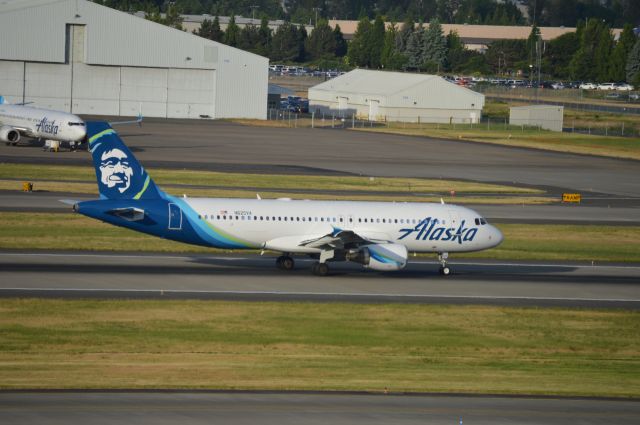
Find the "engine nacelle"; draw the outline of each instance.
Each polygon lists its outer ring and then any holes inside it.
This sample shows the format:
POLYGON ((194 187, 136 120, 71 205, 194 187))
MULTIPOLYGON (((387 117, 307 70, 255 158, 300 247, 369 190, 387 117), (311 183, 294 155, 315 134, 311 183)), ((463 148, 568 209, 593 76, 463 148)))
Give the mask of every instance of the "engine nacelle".
POLYGON ((0 126, 0 141, 13 144, 17 143, 20 139, 20 135, 19 131, 14 128, 10 126, 0 126))
POLYGON ((408 251, 404 245, 387 243, 385 244, 378 244, 368 245, 357 250, 351 251, 346 254, 347 260, 359 263, 370 269, 382 271, 394 271, 399 270, 405 267, 408 259, 408 251))

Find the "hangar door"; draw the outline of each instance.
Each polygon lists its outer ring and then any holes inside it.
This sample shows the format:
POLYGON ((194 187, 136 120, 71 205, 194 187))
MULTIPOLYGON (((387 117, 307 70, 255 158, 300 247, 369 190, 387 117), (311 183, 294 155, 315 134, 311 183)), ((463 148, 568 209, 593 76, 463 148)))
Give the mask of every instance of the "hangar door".
POLYGON ((214 118, 215 90, 215 70, 189 69, 168 69, 167 92, 167 116, 171 118, 214 118))

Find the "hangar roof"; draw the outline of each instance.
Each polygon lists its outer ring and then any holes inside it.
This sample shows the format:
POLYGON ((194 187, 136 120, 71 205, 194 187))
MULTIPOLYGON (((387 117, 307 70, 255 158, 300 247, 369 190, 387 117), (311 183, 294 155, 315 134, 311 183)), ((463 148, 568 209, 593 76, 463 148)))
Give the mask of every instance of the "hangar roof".
POLYGON ((312 88, 316 90, 333 91, 346 93, 369 94, 388 95, 409 89, 414 86, 432 81, 436 79, 444 81, 439 77, 434 75, 410 73, 379 71, 361 69, 357 69, 317 85, 312 88))
POLYGON ((67 59, 68 25, 86 25, 85 55, 84 62, 88 64, 150 67, 212 69, 218 68, 218 62, 237 61, 266 64, 266 58, 159 24, 85 0, 1 0, 0 8, 0 59, 42 62, 65 63, 67 59))

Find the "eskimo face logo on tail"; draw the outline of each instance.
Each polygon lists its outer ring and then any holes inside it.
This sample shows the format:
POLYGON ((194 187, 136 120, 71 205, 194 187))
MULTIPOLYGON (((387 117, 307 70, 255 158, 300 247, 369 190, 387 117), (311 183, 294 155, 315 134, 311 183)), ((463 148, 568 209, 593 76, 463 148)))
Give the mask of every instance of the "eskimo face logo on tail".
POLYGON ((134 173, 129 163, 127 155, 120 149, 115 148, 105 151, 101 156, 101 163, 99 168, 101 173, 101 183, 110 189, 117 189, 121 194, 128 190, 130 186, 132 177, 134 173))

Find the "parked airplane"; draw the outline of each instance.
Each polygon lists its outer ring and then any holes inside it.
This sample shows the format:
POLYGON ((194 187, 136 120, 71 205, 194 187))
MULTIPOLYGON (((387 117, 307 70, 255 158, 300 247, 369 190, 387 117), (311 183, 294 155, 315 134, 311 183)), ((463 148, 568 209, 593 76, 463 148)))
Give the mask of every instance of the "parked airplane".
POLYGON ((15 145, 20 141, 21 135, 35 138, 65 142, 69 142, 73 149, 77 144, 82 142, 86 134, 85 122, 76 115, 58 111, 37 108, 25 105, 6 104, 0 95, 0 140, 8 145, 15 145))
POLYGON ((315 275, 326 275, 329 270, 327 263, 331 261, 352 261, 371 269, 385 271, 399 270, 406 266, 409 252, 437 253, 441 262, 440 273, 447 276, 451 271, 446 262, 449 253, 477 251, 495 247, 503 241, 502 233, 474 211, 464 207, 446 204, 421 203, 319 201, 280 199, 276 200, 174 197, 161 191, 107 122, 87 122, 87 135, 96 173, 101 199, 72 203, 75 212, 116 225, 168 239, 216 248, 272 250, 283 253, 275 262, 280 269, 289 270, 294 267, 293 254, 306 254, 319 259, 312 269, 315 275))

